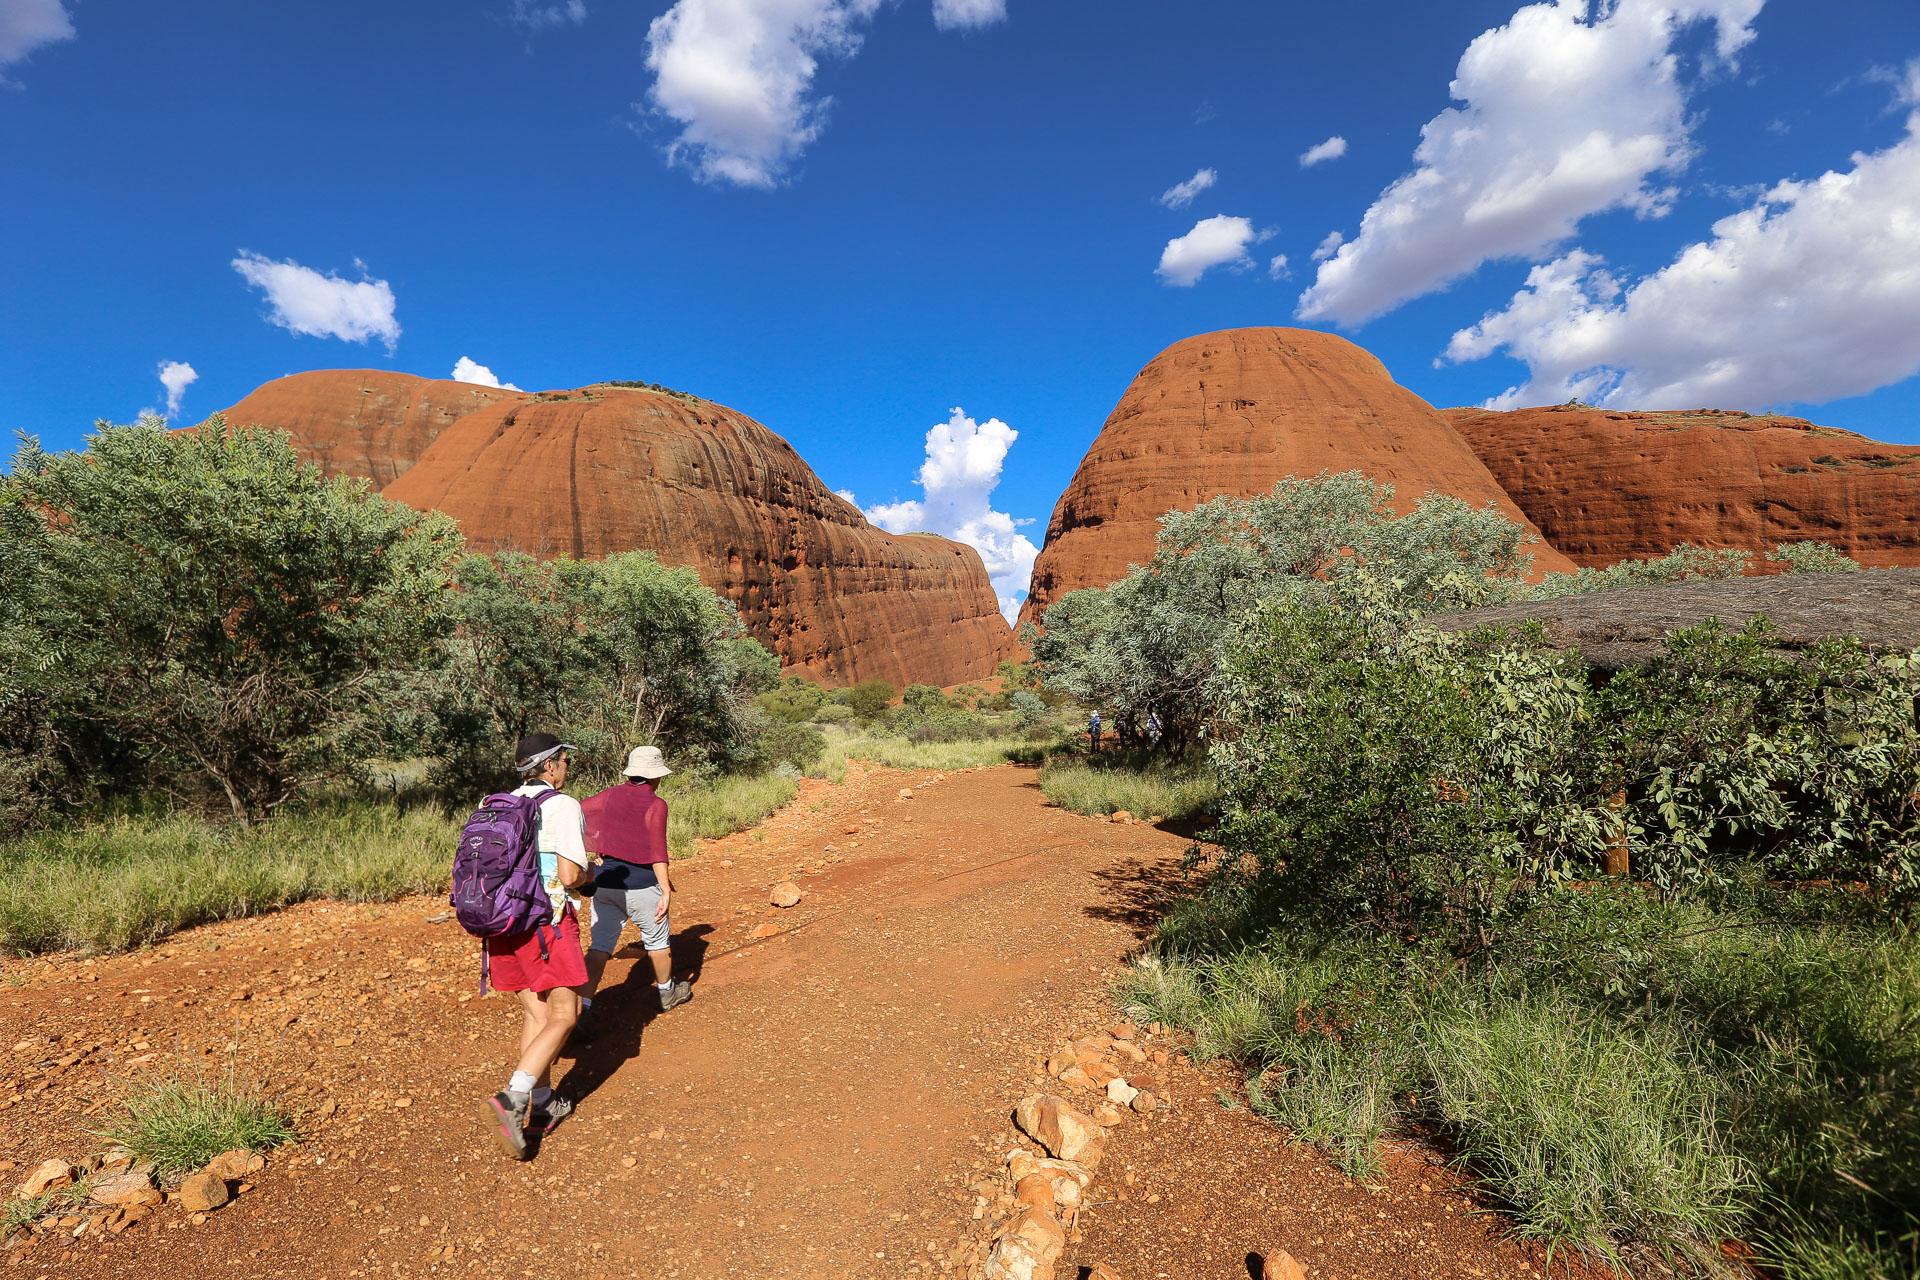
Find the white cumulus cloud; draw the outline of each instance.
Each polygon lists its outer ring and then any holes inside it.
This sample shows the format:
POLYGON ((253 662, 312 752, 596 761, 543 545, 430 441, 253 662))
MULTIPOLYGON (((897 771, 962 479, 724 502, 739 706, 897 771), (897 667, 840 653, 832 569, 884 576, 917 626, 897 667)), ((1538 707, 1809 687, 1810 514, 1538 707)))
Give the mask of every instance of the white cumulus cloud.
POLYGON ((1748 41, 1763 0, 1628 0, 1590 5, 1587 0, 1553 0, 1520 8, 1507 24, 1475 37, 1460 60, 1449 94, 1466 105, 1448 108, 1424 125, 1413 171, 1390 185, 1365 213, 1359 234, 1323 265, 1298 305, 1299 316, 1355 326, 1422 294, 1444 286, 1489 260, 1537 255, 1574 234, 1581 218, 1618 207, 1657 217, 1671 206, 1673 190, 1649 184, 1652 177, 1684 168, 1693 154, 1675 39, 1698 22, 1715 23, 1717 58, 1727 60, 1748 41))
MULTIPOLYGON (((669 163, 686 163, 700 180, 763 188, 780 185, 799 156, 821 134, 832 99, 816 95, 813 83, 823 58, 852 56, 861 47, 861 29, 886 0, 678 0, 649 26, 647 69, 655 75, 648 99, 653 110, 677 124, 680 132, 667 150, 669 163)), ((1005 0, 933 0, 935 24, 945 30, 981 27, 1005 19, 1005 0)))
POLYGON ((187 387, 198 379, 198 374, 188 362, 165 361, 158 364, 157 375, 166 392, 166 416, 171 417, 178 413, 187 387))
POLYGON ((1269 263, 1269 278, 1277 280, 1291 278, 1288 256, 1284 254, 1273 256, 1269 263))
POLYGON ((270 321, 297 334, 364 343, 379 338, 392 353, 402 332, 395 316, 396 297, 385 280, 348 281, 330 272, 324 274, 290 260, 277 261, 244 249, 230 264, 249 284, 262 290, 271 306, 270 321))
POLYGON ((687 162, 701 179, 758 187, 776 186, 801 151, 820 134, 829 101, 812 96, 812 83, 822 57, 852 55, 861 43, 857 27, 875 13, 881 0, 680 0, 650 25, 647 67, 656 76, 650 95, 653 106, 682 127, 669 153, 670 160, 687 162))
POLYGON ((1342 233, 1336 230, 1328 233, 1311 254, 1312 259, 1317 262, 1324 261, 1334 255, 1340 248, 1344 242, 1344 237, 1342 233))
POLYGON ((1492 408, 1560 402, 1575 396, 1592 403, 1648 408, 1715 407, 1752 408, 1865 393, 1920 372, 1920 112, 1913 113, 1904 139, 1879 153, 1854 155, 1852 170, 1777 184, 1749 208, 1713 223, 1711 239, 1686 247, 1670 265, 1630 285, 1606 270, 1599 257, 1578 249, 1534 268, 1507 308, 1452 336, 1446 355, 1457 362, 1478 359, 1503 349, 1529 366, 1529 380, 1490 402, 1492 408))
POLYGON ((509 18, 514 24, 537 30, 573 23, 583 23, 588 15, 584 0, 513 0, 509 18))
POLYGON ((0 0, 0 67, 23 59, 40 46, 74 38, 76 32, 61 0, 0 0))
POLYGON ((1218 215, 1198 221, 1190 232, 1168 241, 1156 271, 1165 284, 1190 288, 1209 270, 1219 265, 1242 271, 1253 265, 1247 247, 1267 237, 1255 231, 1248 218, 1218 215))
POLYGON ((933 15, 936 26, 942 30, 969 29, 988 26, 1006 19, 1006 0, 933 0, 933 15))
POLYGON ((450 376, 454 381, 495 388, 517 391, 523 390, 512 383, 502 383, 488 366, 482 365, 463 355, 457 362, 450 376))
POLYGON ((1211 168, 1204 168, 1197 171, 1194 176, 1167 189, 1159 198, 1159 203, 1168 208, 1176 210, 1185 208, 1200 194, 1214 186, 1217 181, 1217 172, 1211 168))
POLYGON ((1343 156, 1349 148, 1346 139, 1342 136, 1335 135, 1310 148, 1299 156, 1299 163, 1302 168, 1308 167, 1343 156))
MULTIPOLYGON (((864 510, 873 524, 894 533, 931 532, 973 546, 982 557, 1004 616, 1012 622, 1027 591, 1038 548, 1019 528, 1032 522, 992 509, 990 498, 1000 479, 1006 456, 1019 433, 997 417, 978 423, 957 406, 948 420, 927 431, 925 460, 916 477, 925 498, 878 505, 864 510)), ((858 505, 852 493, 843 490, 838 495, 858 505)))

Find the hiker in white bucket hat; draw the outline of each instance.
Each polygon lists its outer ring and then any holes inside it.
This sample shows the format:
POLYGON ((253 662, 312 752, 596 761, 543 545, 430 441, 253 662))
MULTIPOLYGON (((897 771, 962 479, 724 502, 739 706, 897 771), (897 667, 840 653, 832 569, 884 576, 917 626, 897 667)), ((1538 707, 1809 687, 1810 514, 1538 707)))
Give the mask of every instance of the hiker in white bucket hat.
POLYGON ((584 801, 586 847, 599 856, 589 948, 586 955, 588 1016, 582 1024, 590 1024, 591 1001, 627 922, 638 927, 663 1012, 690 1000, 690 982, 672 978, 669 907, 672 894, 667 837, 668 804, 656 793, 656 783, 672 773, 657 746, 641 746, 631 749, 624 770, 625 780, 584 801))

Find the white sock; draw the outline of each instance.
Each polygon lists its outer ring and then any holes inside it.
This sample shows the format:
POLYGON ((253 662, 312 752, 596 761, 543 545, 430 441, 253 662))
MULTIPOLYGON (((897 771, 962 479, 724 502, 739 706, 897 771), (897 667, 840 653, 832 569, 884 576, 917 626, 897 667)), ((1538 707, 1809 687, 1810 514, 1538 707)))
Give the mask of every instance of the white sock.
POLYGON ((553 1093, 552 1088, 547 1086, 538 1086, 531 1091, 530 1100, 534 1107, 545 1107, 551 1100, 553 1093))
POLYGON ((508 1094, 520 1097, 528 1096, 536 1086, 538 1077, 531 1073, 516 1070, 511 1076, 507 1088, 508 1094))
POLYGON ((670 977, 667 981, 656 983, 656 986, 659 991, 665 992, 670 991, 673 985, 673 981, 670 977))
POLYGON ((593 997, 581 997, 581 1004, 583 1013, 590 1010, 593 1004, 593 997))

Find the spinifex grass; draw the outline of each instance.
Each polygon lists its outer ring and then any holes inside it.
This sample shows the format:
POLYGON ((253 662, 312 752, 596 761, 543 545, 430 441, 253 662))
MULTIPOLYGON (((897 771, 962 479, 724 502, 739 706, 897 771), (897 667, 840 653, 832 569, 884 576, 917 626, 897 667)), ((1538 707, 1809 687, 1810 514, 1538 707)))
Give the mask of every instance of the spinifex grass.
POLYGON ((183 815, 127 817, 40 831, 0 844, 0 947, 28 953, 69 948, 122 949, 138 946, 194 924, 255 914, 318 896, 353 901, 381 901, 445 887, 458 824, 437 809, 361 800, 338 802, 242 830, 183 815))
POLYGON ((1170 819, 1197 819, 1206 815, 1220 794, 1214 775, 1204 765, 1180 766, 1155 763, 1139 767, 1112 766, 1086 759, 1051 759, 1041 771, 1039 783, 1048 800, 1063 808, 1088 815, 1105 815, 1124 809, 1139 819, 1158 815, 1170 819))
POLYGON ((210 1081, 177 1075, 155 1075, 129 1084, 120 1101, 120 1115, 99 1131, 98 1136, 130 1152, 138 1161, 150 1161, 160 1173, 199 1169, 215 1156, 230 1150, 266 1151, 298 1137, 290 1115, 235 1079, 230 1073, 225 1080, 210 1081))
POLYGON ((798 779, 775 772, 746 776, 725 776, 689 785, 676 785, 671 779, 660 789, 669 806, 668 841, 670 852, 678 856, 690 850, 695 840, 717 838, 756 824, 792 800, 798 788, 798 779))
POLYGON ((1025 736, 988 738, 968 741, 914 743, 899 735, 863 734, 831 739, 828 751, 817 770, 829 777, 836 768, 844 775, 845 760, 860 759, 891 768, 949 770, 1017 763, 1039 763, 1050 744, 1031 740, 1025 736))
POLYGON ((1721 1270, 1720 1242, 1744 1238, 1760 1246, 1789 1280, 1906 1280, 1920 1245, 1920 1217, 1912 1212, 1920 1169, 1920 939, 1912 931, 1793 911, 1796 902, 1747 913, 1585 893, 1475 974, 1390 940, 1280 924, 1253 899, 1190 899, 1163 924, 1160 950, 1139 962, 1120 992, 1133 1016, 1191 1028, 1197 1054, 1234 1060, 1249 1074, 1248 1102, 1303 1141, 1321 1146, 1353 1177, 1372 1176, 1378 1137, 1409 1124, 1445 1132, 1459 1161, 1511 1212, 1518 1233, 1607 1257, 1659 1255, 1686 1274, 1721 1270))

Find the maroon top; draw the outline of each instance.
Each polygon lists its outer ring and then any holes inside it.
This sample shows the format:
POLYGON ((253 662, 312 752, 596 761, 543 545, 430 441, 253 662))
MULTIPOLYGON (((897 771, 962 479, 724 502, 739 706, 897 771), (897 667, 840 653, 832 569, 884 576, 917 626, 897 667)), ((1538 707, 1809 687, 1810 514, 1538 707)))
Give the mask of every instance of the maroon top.
POLYGON ((644 865, 669 862, 666 838, 666 803, 647 786, 623 783, 608 788, 582 802, 585 823, 584 840, 588 851, 628 863, 644 865))

